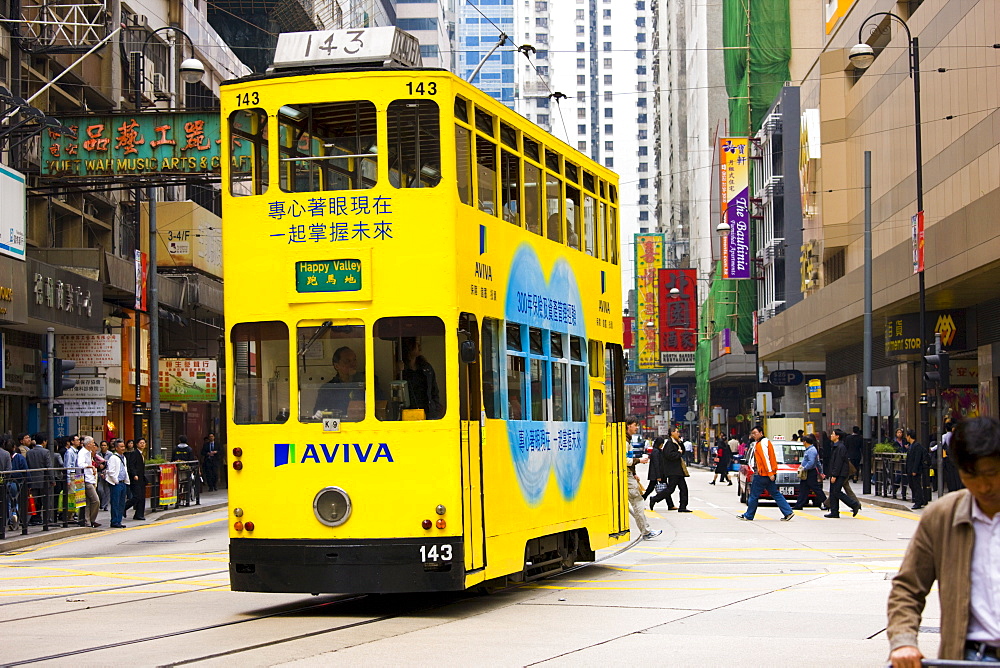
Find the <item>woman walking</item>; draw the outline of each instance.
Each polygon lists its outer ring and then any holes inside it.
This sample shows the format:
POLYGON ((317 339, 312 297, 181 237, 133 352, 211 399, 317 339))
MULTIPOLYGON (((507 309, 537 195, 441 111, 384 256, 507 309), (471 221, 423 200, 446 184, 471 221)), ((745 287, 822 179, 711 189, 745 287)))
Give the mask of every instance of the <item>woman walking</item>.
POLYGON ((673 501, 667 492, 668 478, 663 450, 665 441, 663 437, 658 437, 653 442, 651 451, 649 455, 648 483, 644 498, 650 495, 650 509, 652 510, 656 503, 665 499, 668 504, 668 510, 676 510, 673 501))
POLYGON ((657 501, 666 498, 670 504, 672 494, 675 488, 680 491, 678 512, 692 512, 687 508, 688 502, 688 488, 686 482, 686 478, 688 474, 686 466, 683 460, 683 444, 680 437, 680 427, 673 427, 670 432, 670 436, 663 445, 661 451, 663 463, 663 470, 666 474, 667 480, 667 489, 650 499, 651 509, 657 501))
POLYGON ((814 494, 814 506, 823 507, 827 499, 822 486, 822 465, 818 456, 817 439, 811 434, 806 434, 801 438, 806 447, 799 470, 800 479, 797 490, 797 499, 793 509, 798 510, 804 508, 808 503, 810 489, 814 494), (806 472, 806 477, 802 477, 802 472, 806 472))
POLYGON ((717 463, 713 478, 710 484, 715 485, 716 483, 715 477, 718 476, 720 484, 724 479, 731 487, 732 483, 729 477, 729 471, 733 455, 733 448, 739 446, 738 442, 734 439, 727 442, 721 439, 717 451, 717 463))

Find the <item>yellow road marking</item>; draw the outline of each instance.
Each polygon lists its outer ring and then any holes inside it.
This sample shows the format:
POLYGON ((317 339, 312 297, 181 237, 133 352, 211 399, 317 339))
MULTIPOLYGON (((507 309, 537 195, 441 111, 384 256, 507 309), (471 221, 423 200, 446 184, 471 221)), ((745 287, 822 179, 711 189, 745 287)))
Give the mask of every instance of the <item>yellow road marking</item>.
POLYGON ((809 514, 801 510, 794 510, 795 515, 798 516, 804 517, 811 520, 819 520, 823 518, 815 516, 809 514))
POLYGON ((877 512, 888 515, 912 520, 919 521, 920 516, 914 513, 907 513, 899 511, 889 510, 878 510, 877 512))
POLYGON ((858 515, 853 517, 852 519, 868 521, 879 521, 875 518, 869 517, 859 513, 858 515))
POLYGON ((692 513, 696 516, 703 519, 717 519, 716 517, 704 511, 698 510, 692 510, 692 513))
POLYGON ((228 517, 223 517, 217 519, 209 520, 193 524, 180 526, 181 529, 193 528, 207 525, 227 521, 228 517))

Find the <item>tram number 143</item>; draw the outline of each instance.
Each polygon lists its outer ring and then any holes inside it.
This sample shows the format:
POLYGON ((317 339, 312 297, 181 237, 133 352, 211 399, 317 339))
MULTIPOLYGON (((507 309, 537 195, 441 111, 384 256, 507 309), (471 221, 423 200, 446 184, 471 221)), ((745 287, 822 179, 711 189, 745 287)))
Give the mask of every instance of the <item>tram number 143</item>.
POLYGON ((451 545, 446 544, 439 546, 435 545, 427 546, 420 546, 421 560, 424 562, 451 561, 453 551, 451 545))

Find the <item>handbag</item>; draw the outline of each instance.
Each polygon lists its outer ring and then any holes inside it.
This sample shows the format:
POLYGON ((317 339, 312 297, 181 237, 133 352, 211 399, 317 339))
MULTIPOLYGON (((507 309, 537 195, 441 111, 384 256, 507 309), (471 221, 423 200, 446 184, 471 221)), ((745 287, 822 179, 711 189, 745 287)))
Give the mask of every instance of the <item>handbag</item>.
POLYGON ((667 483, 663 482, 657 482, 655 486, 655 493, 659 494, 666 491, 667 487, 667 483))
POLYGON ((798 470, 798 476, 800 480, 806 480, 808 477, 808 473, 809 469, 805 469, 800 467, 798 470))
POLYGON ((690 477, 690 473, 689 473, 687 465, 683 458, 680 461, 682 472, 684 477, 690 477))

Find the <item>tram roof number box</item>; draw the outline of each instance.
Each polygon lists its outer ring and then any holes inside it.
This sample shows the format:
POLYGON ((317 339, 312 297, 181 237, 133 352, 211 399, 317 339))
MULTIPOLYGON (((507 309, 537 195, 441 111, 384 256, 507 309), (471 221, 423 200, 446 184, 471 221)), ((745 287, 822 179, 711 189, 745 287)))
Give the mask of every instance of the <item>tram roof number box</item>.
POLYGON ((393 26, 371 28, 282 33, 278 37, 272 68, 276 70, 299 67, 325 65, 347 65, 376 64, 382 66, 393 65, 407 67, 420 67, 422 63, 419 41, 416 37, 393 26))
POLYGON ((296 291, 300 293, 319 292, 350 292, 362 290, 362 262, 358 259, 337 259, 335 260, 301 261, 296 262, 295 270, 296 278, 296 291))

